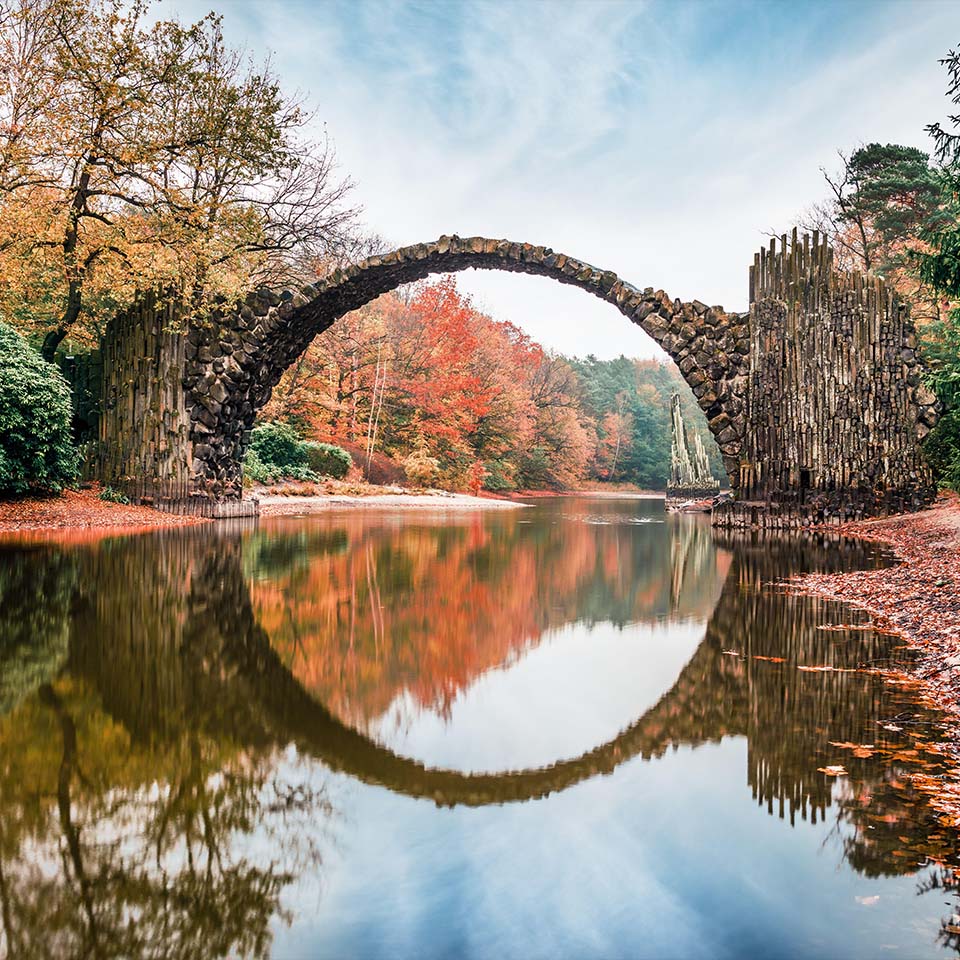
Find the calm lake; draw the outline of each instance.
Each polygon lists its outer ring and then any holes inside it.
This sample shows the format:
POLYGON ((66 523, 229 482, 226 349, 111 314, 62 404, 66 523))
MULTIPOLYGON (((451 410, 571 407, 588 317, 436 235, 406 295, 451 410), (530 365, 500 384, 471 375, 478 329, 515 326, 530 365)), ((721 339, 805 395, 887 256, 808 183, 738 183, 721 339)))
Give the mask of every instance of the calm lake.
POLYGON ((954 835, 939 827, 906 775, 937 768, 938 718, 864 668, 904 662, 904 650, 848 608, 784 594, 776 582, 793 573, 886 563, 873 546, 819 539, 735 537, 712 530, 702 517, 665 515, 662 500, 573 497, 539 501, 526 509, 473 512, 344 510, 65 544, 5 543, 0 552, 0 954, 12 957, 544 958, 927 957, 957 952, 960 906, 941 869, 955 862, 954 835))

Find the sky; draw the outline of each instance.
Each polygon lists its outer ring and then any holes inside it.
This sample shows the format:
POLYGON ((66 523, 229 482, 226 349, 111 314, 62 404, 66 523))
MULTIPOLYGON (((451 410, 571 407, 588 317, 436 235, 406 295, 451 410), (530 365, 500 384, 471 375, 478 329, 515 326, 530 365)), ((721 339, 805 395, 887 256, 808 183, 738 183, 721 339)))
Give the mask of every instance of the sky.
MULTIPOLYGON (((394 0, 161 0, 157 11, 192 21, 214 8, 223 15, 226 38, 258 58, 269 55, 286 89, 302 92, 335 146, 341 173, 354 181, 353 201, 363 206, 363 222, 392 247, 435 239, 442 234, 479 235, 542 244, 612 271, 639 287, 662 287, 672 296, 745 310, 748 265, 770 231, 788 230, 805 208, 825 195, 820 167, 837 168, 838 153, 868 142, 894 142, 930 148, 924 125, 947 116, 946 73, 936 60, 960 43, 960 0, 781 2, 497 0, 414 2, 394 0)), ((607 304, 548 279, 485 271, 460 273, 458 286, 494 317, 512 321, 549 348, 576 355, 657 356, 655 344, 607 304)))

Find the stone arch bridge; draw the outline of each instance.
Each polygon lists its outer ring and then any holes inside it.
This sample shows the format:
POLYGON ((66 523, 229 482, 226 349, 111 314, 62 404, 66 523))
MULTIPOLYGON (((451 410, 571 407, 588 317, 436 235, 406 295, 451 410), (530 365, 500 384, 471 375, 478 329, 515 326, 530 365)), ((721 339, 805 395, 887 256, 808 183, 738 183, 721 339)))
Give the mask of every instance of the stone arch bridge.
POLYGON ((922 386, 914 333, 905 307, 880 280, 834 270, 831 251, 816 235, 799 239, 795 233, 757 254, 750 270, 750 307, 746 313, 731 313, 699 301, 681 302, 652 287, 641 289, 604 270, 548 248, 503 240, 451 236, 377 255, 297 291, 257 290, 232 309, 222 309, 202 322, 180 323, 177 303, 148 295, 108 325, 101 351, 103 375, 96 472, 103 481, 126 491, 132 498, 174 510, 217 516, 243 515, 256 509, 242 498, 241 463, 253 422, 285 370, 301 356, 312 340, 344 315, 398 286, 436 274, 475 268, 535 274, 576 286, 608 302, 645 331, 675 361, 705 414, 720 449, 735 502, 714 515, 720 523, 793 527, 809 521, 917 509, 934 493, 919 443, 936 422, 935 398, 922 386))

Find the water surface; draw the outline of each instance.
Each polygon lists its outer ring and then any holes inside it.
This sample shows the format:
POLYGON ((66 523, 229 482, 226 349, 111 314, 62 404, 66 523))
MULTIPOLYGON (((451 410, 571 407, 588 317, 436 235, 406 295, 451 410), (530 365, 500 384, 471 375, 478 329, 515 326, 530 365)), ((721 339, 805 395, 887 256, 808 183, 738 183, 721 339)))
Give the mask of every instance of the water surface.
POLYGON ((482 513, 350 510, 57 545, 6 544, 0 551, 0 950, 17 957, 539 957, 940 956, 955 950, 953 893, 941 885, 955 845, 910 786, 910 771, 937 768, 937 717, 863 667, 903 662, 906 653, 857 614, 836 605, 787 595, 774 584, 791 573, 884 563, 871 546, 822 540, 736 538, 719 534, 697 517, 666 517, 660 500, 561 497, 521 510, 482 513), (843 764, 846 777, 819 772, 843 764))

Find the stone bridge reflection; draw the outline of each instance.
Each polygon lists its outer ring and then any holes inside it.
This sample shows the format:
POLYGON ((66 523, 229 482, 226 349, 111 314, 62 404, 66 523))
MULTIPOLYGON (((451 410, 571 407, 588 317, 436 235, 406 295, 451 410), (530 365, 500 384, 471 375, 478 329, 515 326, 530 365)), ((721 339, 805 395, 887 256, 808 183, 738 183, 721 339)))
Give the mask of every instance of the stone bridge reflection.
MULTIPOLYGON (((855 869, 868 876, 912 874, 927 857, 944 864, 953 855, 953 835, 932 821, 897 761, 877 755, 846 759, 849 786, 836 790, 815 768, 835 759, 827 743, 877 737, 877 721, 917 705, 864 673, 798 671, 798 663, 850 668, 888 655, 888 640, 868 631, 819 631, 834 610, 761 587, 789 572, 871 562, 869 554, 827 542, 703 540, 693 525, 669 542, 675 560, 664 583, 635 584, 619 597, 624 620, 675 613, 708 618, 701 643, 672 686, 645 714, 612 740, 578 757, 538 769, 480 776, 426 768, 375 743, 328 706, 292 672, 279 617, 271 620, 281 642, 263 626, 269 608, 256 577, 305 576, 294 544, 241 529, 183 530, 71 548, 10 548, 0 568, 0 758, 0 948, 12 956, 146 956, 159 943, 169 957, 265 954, 283 889, 306 871, 319 869, 318 837, 333 812, 331 802, 284 749, 287 745, 359 780, 442 804, 497 804, 545 796, 643 757, 732 737, 746 739, 748 787, 772 816, 820 820, 831 806, 843 828, 844 855, 855 869), (233 850, 234 837, 269 837, 267 863, 233 850)), ((557 573, 580 598, 570 607, 532 617, 541 628, 585 609, 596 590, 621 588, 581 561, 557 573)), ((337 535, 314 544, 319 576, 342 586, 344 546, 337 535)), ((588 552, 602 568, 605 550, 625 545, 606 527, 588 552)), ((414 552, 450 557, 453 541, 429 540, 414 552)), ((496 544, 482 544, 485 576, 495 567, 496 544)), ((891 743, 914 746, 905 733, 888 735, 891 743)), ((371 616, 368 642, 378 642, 371 616)))
POLYGON ((70 640, 68 672, 84 677, 102 698, 106 711, 144 741, 174 735, 184 726, 201 722, 209 734, 260 746, 295 743, 299 751, 364 782, 445 805, 481 805, 536 799, 613 770, 630 759, 659 757, 670 749, 743 736, 748 744, 748 783, 759 801, 780 815, 821 817, 830 801, 830 783, 815 771, 827 740, 858 741, 890 708, 890 696, 873 676, 841 672, 807 673, 796 669, 797 664, 854 668, 885 656, 887 642, 870 631, 850 631, 843 636, 817 629, 831 614, 827 606, 790 598, 760 586, 792 570, 832 568, 841 560, 831 543, 766 542, 753 548, 746 542, 725 544, 735 554, 699 647, 673 685, 654 706, 612 740, 580 756, 537 769, 474 774, 431 768, 389 750, 341 719, 306 690, 282 660, 254 612, 243 559, 250 540, 239 534, 182 531, 164 536, 161 563, 144 561, 143 551, 157 552, 152 538, 133 538, 85 553, 77 580, 84 584, 130 583, 126 592, 89 591, 77 605, 70 640), (784 664, 755 657, 785 657, 784 664))
POLYGON ((707 622, 716 604, 732 558, 728 550, 718 549, 702 518, 684 517, 680 523, 640 522, 599 500, 539 509, 540 519, 531 527, 518 511, 489 523, 476 516, 420 518, 416 523, 392 524, 367 515, 347 514, 323 524, 273 524, 246 538, 241 549, 256 621, 268 632, 271 645, 307 693, 348 725, 362 730, 405 695, 419 707, 447 717, 453 700, 486 672, 524 656, 563 626, 608 624, 615 628, 680 620, 707 622))

